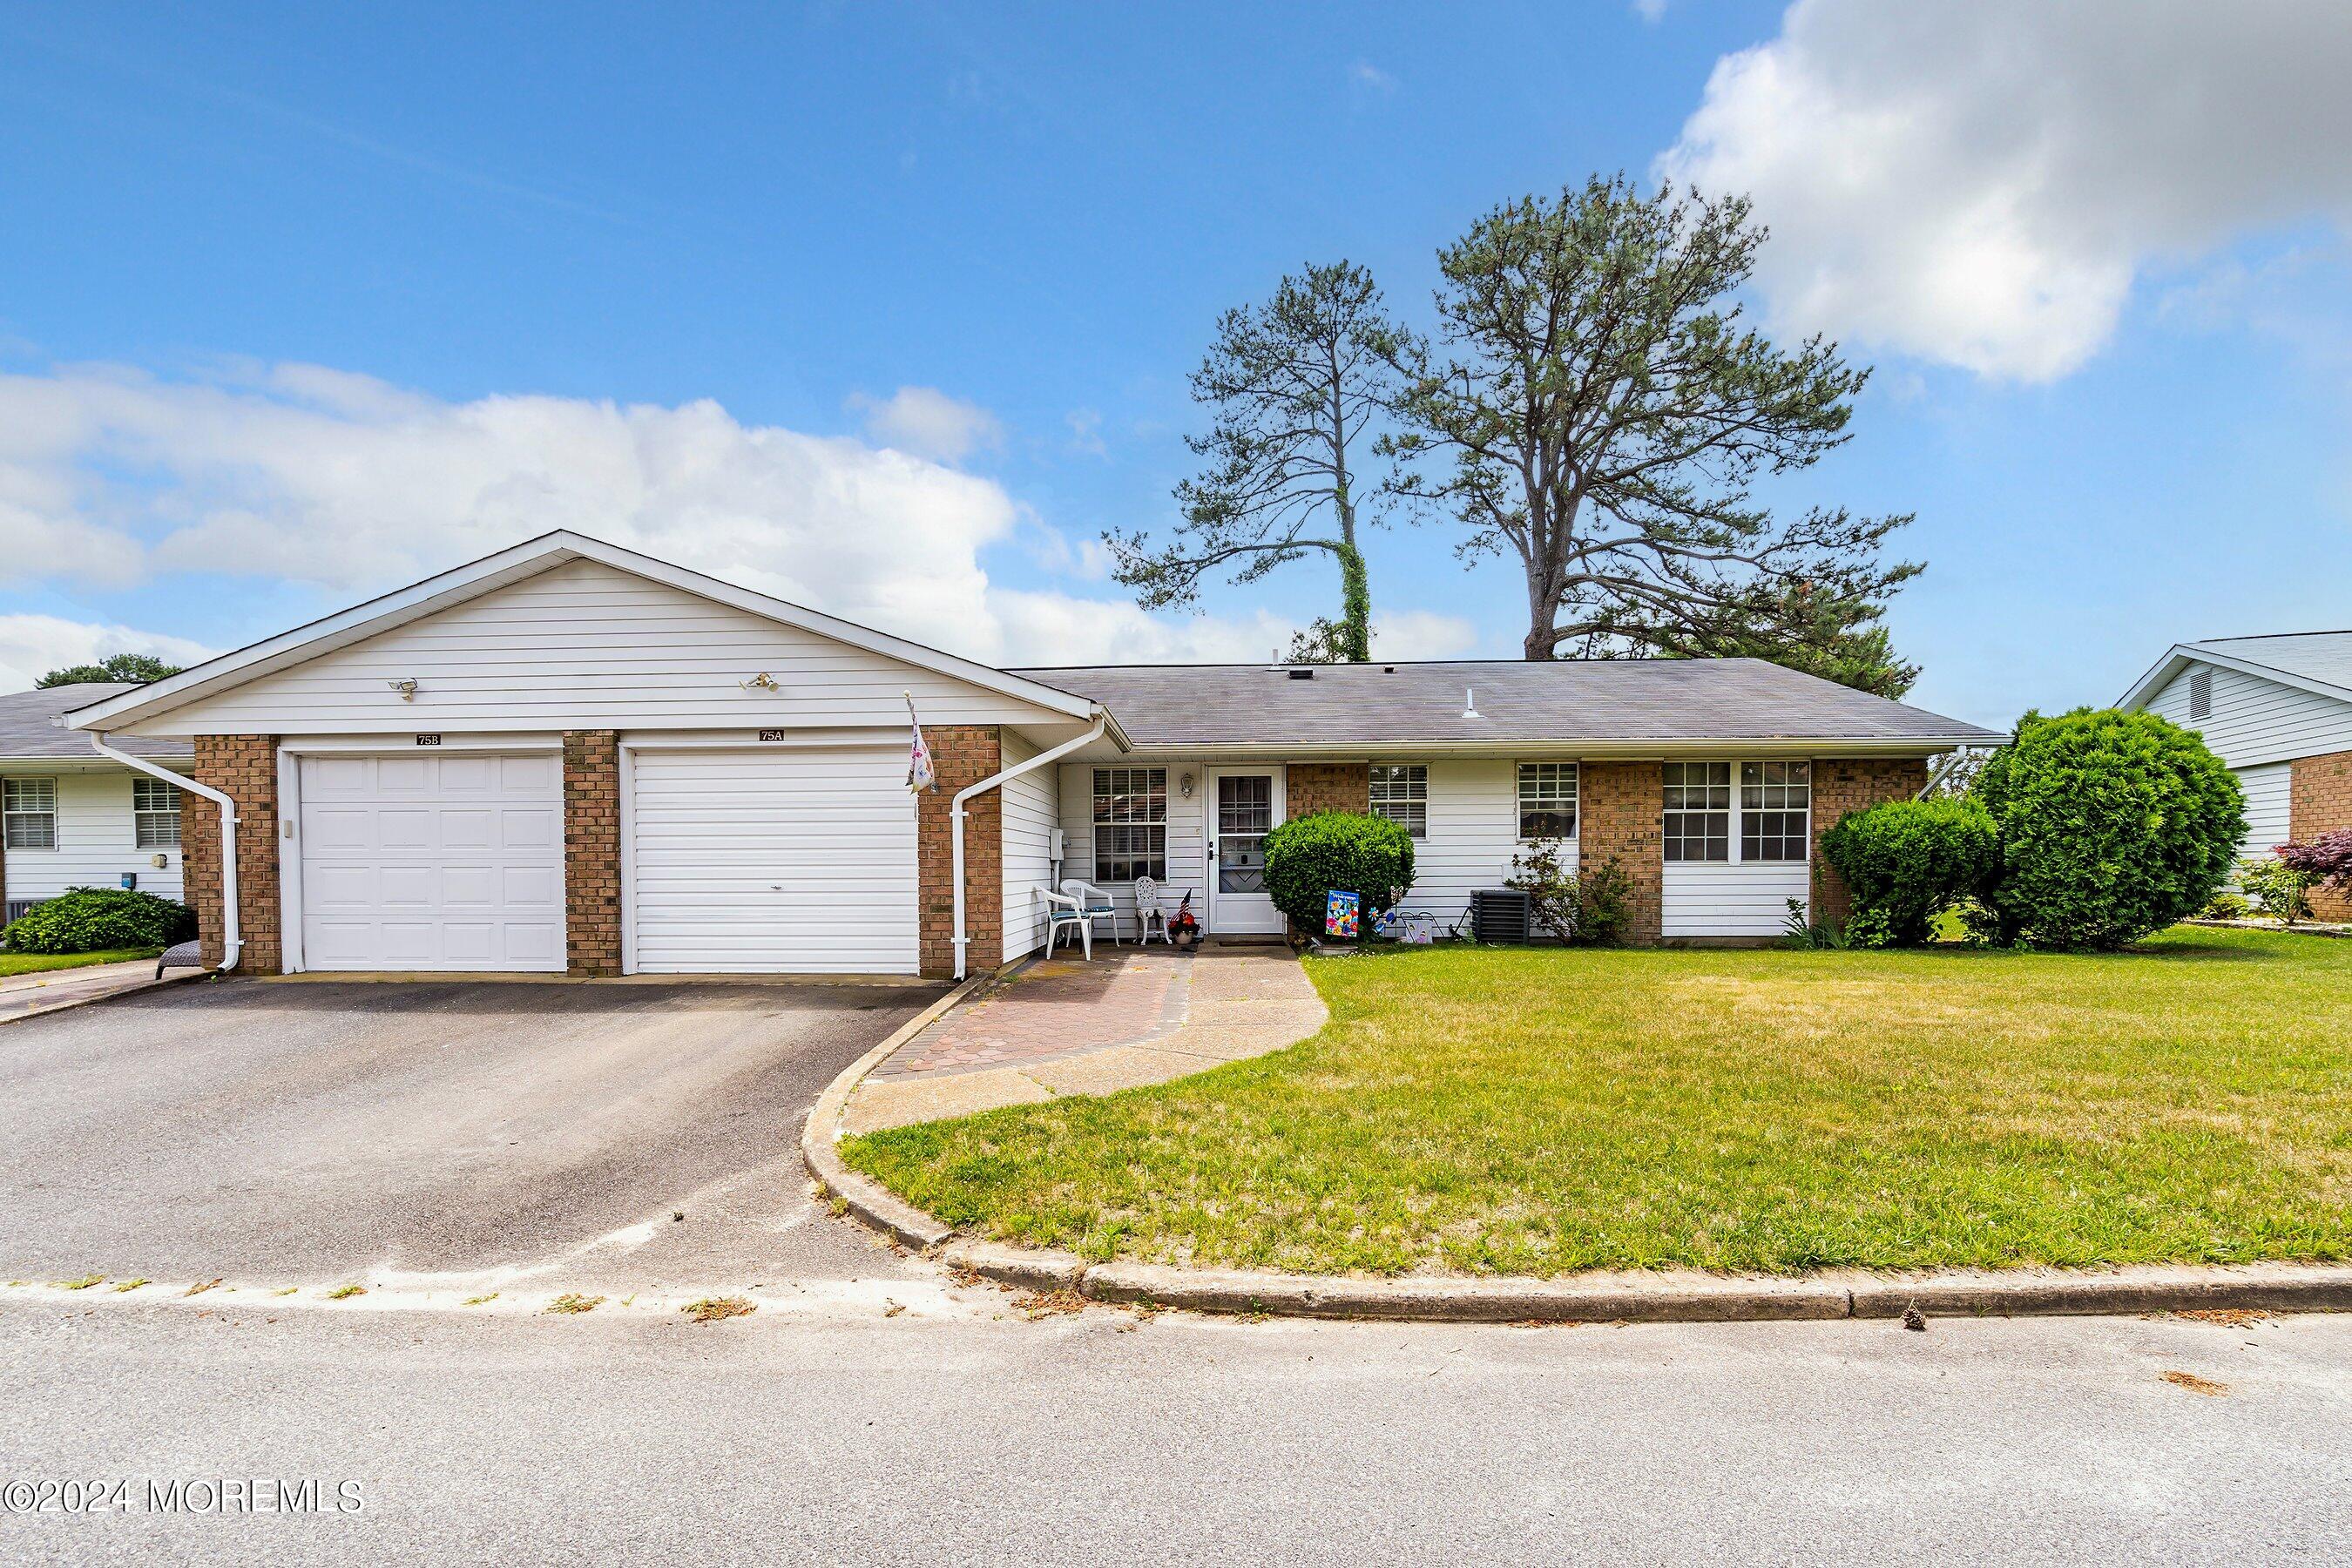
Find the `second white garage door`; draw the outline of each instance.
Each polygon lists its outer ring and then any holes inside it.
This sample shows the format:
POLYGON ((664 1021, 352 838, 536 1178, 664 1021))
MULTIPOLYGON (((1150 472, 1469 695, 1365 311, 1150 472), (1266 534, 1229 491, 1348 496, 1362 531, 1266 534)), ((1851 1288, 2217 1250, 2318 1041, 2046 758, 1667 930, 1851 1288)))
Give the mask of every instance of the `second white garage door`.
POLYGON ((648 750, 633 752, 631 865, 634 969, 643 973, 915 973, 919 966, 916 809, 906 787, 903 744, 868 746, 730 751, 648 750))

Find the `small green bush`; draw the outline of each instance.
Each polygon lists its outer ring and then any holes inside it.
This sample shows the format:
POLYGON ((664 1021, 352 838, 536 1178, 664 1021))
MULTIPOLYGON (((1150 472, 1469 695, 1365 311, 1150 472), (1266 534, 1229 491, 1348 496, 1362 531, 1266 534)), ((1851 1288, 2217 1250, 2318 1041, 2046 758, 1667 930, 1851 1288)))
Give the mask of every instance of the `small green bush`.
POLYGON ((1410 833, 1400 824, 1370 815, 1328 810, 1281 823, 1267 835, 1265 844, 1266 886, 1275 906, 1297 923, 1318 932, 1322 928, 1329 892, 1350 889, 1360 897, 1361 929, 1369 931, 1376 913, 1394 907, 1414 879, 1414 849, 1410 833))
POLYGON ((1540 840, 1515 855, 1512 875, 1505 879, 1505 886, 1528 894, 1537 928, 1549 931, 1565 943, 1589 946, 1612 945, 1620 941, 1631 917, 1632 881, 1615 856, 1579 873, 1568 870, 1558 840, 1540 840))
POLYGON ((2238 885, 2264 914, 2289 925, 2313 915, 2307 894, 2315 878, 2280 860, 2268 858, 2245 858, 2236 862, 2235 879, 2238 885))
POLYGON ((2000 866, 1998 834, 1990 813, 1971 799, 1895 800, 1844 816, 1822 837, 1822 856, 1844 881, 1852 897, 1852 911, 1844 935, 1853 946, 1915 946, 1931 941, 1936 917, 1975 891, 2000 866))
POLYGON ((2248 919, 2252 912, 2252 907, 2247 899, 2233 891, 2226 889, 2214 895, 2200 912, 2200 918, 2208 920, 2238 921, 2248 919))
POLYGON ((2151 713, 2084 709, 2053 718, 2028 712, 2011 741, 1990 758, 1973 790, 2000 831, 2000 866, 1980 894, 1991 928, 1982 933, 2000 943, 2065 950, 2113 950, 2203 909, 2229 877, 2236 847, 2244 834, 2243 795, 2234 777, 2196 734, 2151 713))
POLYGON ((68 954, 111 950, 165 947, 196 935, 195 915, 186 905, 153 895, 127 889, 81 888, 39 904, 0 931, 0 942, 11 951, 23 953, 68 954))

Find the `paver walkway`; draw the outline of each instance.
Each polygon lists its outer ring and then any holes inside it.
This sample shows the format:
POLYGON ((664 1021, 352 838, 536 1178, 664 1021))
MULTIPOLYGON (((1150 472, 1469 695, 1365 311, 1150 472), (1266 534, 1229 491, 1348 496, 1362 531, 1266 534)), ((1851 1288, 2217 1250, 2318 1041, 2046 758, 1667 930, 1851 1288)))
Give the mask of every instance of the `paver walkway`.
POLYGON ((1319 1029, 1328 1016, 1300 965, 1286 951, 1274 946, 1209 947, 1193 955, 1156 949, 1100 953, 1091 962, 1043 960, 978 993, 898 1048, 854 1090, 843 1121, 849 1132, 861 1132, 1076 1093, 1104 1093, 1165 1080, 1287 1047, 1319 1029))

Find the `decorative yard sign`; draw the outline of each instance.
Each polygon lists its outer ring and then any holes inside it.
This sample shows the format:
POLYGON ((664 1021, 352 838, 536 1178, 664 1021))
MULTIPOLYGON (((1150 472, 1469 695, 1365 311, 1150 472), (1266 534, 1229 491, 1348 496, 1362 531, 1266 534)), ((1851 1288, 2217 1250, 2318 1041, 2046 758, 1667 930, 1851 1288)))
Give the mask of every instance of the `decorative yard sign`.
POLYGON ((1357 891, 1333 890, 1328 894, 1326 922, 1326 935, 1353 941, 1359 933, 1360 899, 1357 891))

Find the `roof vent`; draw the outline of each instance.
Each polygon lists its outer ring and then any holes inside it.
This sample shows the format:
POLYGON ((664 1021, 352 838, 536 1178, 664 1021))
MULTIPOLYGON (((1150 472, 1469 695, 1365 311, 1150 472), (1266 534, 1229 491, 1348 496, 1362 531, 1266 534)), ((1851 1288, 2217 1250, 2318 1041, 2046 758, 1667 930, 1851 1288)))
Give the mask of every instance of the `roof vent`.
POLYGON ((1291 667, 1285 671, 1291 680, 1312 680, 1316 675, 1313 667, 1291 667))
POLYGON ((1464 720, 1481 720, 1484 716, 1476 710, 1475 697, 1475 688, 1465 690, 1465 707, 1461 716, 1464 720))

